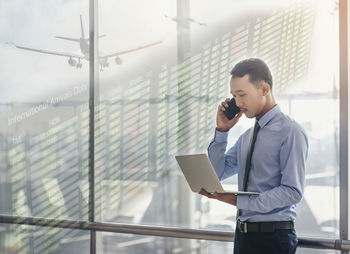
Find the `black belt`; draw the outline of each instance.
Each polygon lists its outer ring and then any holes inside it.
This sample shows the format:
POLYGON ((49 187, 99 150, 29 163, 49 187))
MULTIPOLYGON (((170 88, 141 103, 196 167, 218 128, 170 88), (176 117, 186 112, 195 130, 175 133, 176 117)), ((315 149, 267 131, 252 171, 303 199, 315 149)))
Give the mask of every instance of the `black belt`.
POLYGON ((282 221, 262 222, 242 222, 239 220, 237 220, 236 226, 240 231, 241 232, 245 233, 252 232, 274 232, 275 230, 282 229, 294 229, 294 221, 282 221))

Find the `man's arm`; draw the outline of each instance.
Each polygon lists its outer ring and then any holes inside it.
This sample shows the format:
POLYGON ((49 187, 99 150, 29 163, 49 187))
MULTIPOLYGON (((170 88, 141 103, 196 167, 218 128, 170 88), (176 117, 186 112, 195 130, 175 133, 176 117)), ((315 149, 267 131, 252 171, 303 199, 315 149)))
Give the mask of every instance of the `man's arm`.
POLYGON ((236 173, 237 171, 237 144, 226 153, 228 131, 238 122, 243 113, 244 112, 239 112, 234 118, 230 120, 225 116, 224 112, 227 107, 230 100, 228 97, 226 100, 222 102, 218 107, 217 114, 215 135, 213 141, 209 144, 208 151, 208 155, 211 162, 214 168, 219 179, 220 180, 224 179, 236 173))
POLYGON ((235 145, 226 152, 228 132, 221 132, 216 129, 215 134, 213 141, 210 144, 208 148, 208 155, 211 162, 220 181, 231 176, 237 173, 237 150, 240 143, 240 138, 235 145))
MULTIPOLYGON (((239 112, 234 118, 230 120, 225 117, 224 112, 226 107, 227 109, 230 99, 228 98, 218 106, 217 117, 216 121, 217 125, 213 141, 209 144, 208 151, 208 155, 211 162, 214 168, 219 179, 220 180, 224 179, 236 173, 237 173, 237 150, 238 144, 240 140, 226 153, 228 131, 238 122, 243 113, 244 112, 239 112)), ((223 197, 217 193, 211 194, 207 192, 202 188, 199 194, 209 197, 207 198, 212 198, 235 205, 236 205, 236 195, 227 195, 223 197)))
MULTIPOLYGON (((225 154, 227 143, 227 132, 221 132, 216 129, 214 139, 210 144, 208 148, 208 155, 211 162, 220 181, 231 176, 237 173, 237 150, 239 146, 241 138, 236 143, 229 151, 225 154)), ((200 194, 207 197, 211 199, 216 199, 223 202, 236 206, 237 202, 237 196, 233 194, 229 194, 215 193, 211 194, 202 188, 199 193, 200 194)))
POLYGON ((237 195, 231 194, 219 193, 215 192, 211 194, 212 193, 208 193, 205 189, 202 188, 199 193, 200 194, 207 197, 211 199, 216 199, 220 201, 225 202, 232 205, 236 206, 237 202, 237 195))
POLYGON ((280 157, 281 173, 282 177, 280 186, 278 186, 257 196, 238 196, 237 201, 237 207, 240 209, 245 209, 247 210, 266 213, 275 209, 292 205, 298 203, 301 199, 303 194, 305 177, 305 166, 308 150, 308 141, 306 136, 299 126, 293 126, 283 142, 280 151, 280 157))

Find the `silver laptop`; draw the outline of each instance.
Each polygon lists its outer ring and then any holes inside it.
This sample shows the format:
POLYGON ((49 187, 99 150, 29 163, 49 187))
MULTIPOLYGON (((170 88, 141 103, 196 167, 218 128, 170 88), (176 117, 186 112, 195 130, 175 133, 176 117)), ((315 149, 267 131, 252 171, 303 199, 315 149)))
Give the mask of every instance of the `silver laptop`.
POLYGON ((190 187, 192 191, 198 193, 202 187, 208 192, 211 193, 217 192, 222 193, 241 195, 256 195, 260 193, 256 192, 250 192, 236 191, 224 190, 209 159, 206 154, 195 154, 191 155, 179 155, 175 156, 176 159, 190 187))

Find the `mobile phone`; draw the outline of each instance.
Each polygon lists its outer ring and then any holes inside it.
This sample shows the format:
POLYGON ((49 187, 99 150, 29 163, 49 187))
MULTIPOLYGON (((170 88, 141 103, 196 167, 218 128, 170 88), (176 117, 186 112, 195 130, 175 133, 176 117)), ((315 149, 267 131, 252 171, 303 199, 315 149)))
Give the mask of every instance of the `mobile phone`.
POLYGON ((240 108, 237 106, 234 98, 232 98, 228 104, 228 107, 226 107, 224 113, 226 117, 230 120, 232 119, 240 112, 240 108))

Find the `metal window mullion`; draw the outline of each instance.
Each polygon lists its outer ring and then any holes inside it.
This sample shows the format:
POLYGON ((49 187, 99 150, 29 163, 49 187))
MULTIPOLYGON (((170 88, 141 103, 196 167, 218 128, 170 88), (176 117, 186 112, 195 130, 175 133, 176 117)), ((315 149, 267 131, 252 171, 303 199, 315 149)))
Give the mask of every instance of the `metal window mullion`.
MULTIPOLYGON (((339 226, 340 240, 348 240, 349 235, 348 234, 349 227, 348 226, 349 221, 348 198, 349 198, 348 191, 349 191, 348 184, 348 172, 349 168, 348 161, 348 130, 349 126, 348 121, 348 97, 349 99, 348 90, 348 8, 348 0, 339 0, 339 80, 340 84, 339 97, 340 100, 339 105, 340 128, 339 139, 339 164, 340 204, 340 212, 339 216, 340 221, 339 226)), ((342 251, 343 254, 350 253, 347 251, 342 251)))
MULTIPOLYGON (((89 192, 88 217, 89 223, 94 223, 95 219, 95 180, 94 154, 95 126, 95 100, 96 96, 95 92, 96 84, 96 72, 98 72, 96 62, 96 48, 98 47, 97 40, 96 21, 95 19, 97 11, 97 0, 89 0, 89 172, 88 176, 89 186, 89 192)), ((96 230, 90 230, 90 254, 96 254, 96 230)))

